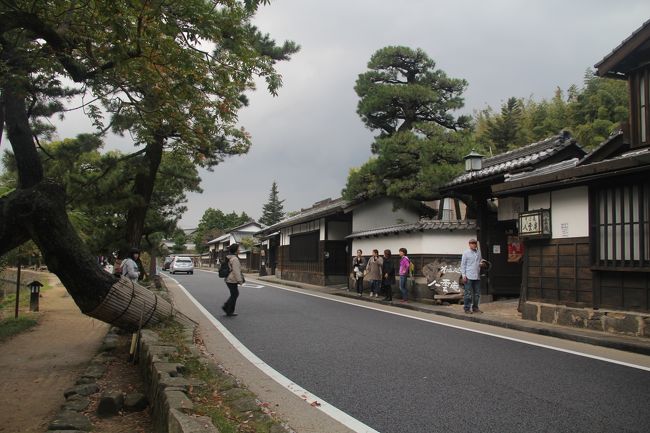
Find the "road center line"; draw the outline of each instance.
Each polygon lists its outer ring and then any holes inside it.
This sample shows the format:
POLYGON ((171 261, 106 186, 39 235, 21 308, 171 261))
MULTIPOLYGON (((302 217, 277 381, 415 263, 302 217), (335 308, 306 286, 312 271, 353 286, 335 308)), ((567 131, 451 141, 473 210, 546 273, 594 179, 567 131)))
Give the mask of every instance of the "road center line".
MULTIPOLYGON (((354 431, 364 433, 380 433, 301 387, 271 367, 254 354, 244 345, 219 321, 193 297, 186 288, 175 279, 169 276, 165 276, 176 282, 181 289, 190 300, 212 324, 233 346, 237 350, 254 365, 276 382, 302 399, 308 404, 320 410, 332 418, 354 431)), ((268 285, 261 282, 260 284, 268 285)))

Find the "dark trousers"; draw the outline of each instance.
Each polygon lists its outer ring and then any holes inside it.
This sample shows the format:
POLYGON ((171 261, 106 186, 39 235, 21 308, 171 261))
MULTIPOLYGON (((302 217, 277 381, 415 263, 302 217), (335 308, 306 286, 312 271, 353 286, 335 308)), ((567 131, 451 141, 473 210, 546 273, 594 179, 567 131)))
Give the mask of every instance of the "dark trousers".
POLYGON ((230 296, 224 305, 224 309, 228 315, 234 313, 237 299, 239 295, 238 284, 236 283, 226 283, 230 292, 230 296))
POLYGON ((385 278, 382 282, 382 290, 387 300, 392 300, 392 285, 391 280, 385 278))
POLYGON ((356 279, 356 289, 359 294, 363 293, 363 277, 361 277, 356 279))

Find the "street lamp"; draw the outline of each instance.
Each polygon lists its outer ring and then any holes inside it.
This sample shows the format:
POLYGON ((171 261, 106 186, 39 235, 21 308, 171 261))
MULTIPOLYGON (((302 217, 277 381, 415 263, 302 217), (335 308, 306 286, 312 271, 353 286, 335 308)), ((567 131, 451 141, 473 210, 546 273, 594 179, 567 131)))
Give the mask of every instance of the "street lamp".
POLYGON ((40 288, 43 287, 43 284, 36 280, 35 280, 27 284, 27 285, 30 290, 30 311, 37 312, 39 311, 39 304, 40 288))
POLYGON ((472 150, 469 154, 464 157, 465 163, 465 171, 468 172, 481 170, 482 166, 482 162, 483 156, 474 150, 472 150))

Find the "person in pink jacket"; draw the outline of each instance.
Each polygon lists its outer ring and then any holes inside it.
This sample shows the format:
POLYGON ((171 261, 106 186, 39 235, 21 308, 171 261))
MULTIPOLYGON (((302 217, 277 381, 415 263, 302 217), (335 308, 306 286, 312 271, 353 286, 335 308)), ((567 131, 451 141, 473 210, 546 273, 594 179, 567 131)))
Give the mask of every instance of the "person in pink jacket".
POLYGON ((411 262, 407 255, 407 248, 400 248, 399 251, 400 258, 399 267, 399 286, 402 296, 401 302, 404 303, 408 302, 408 297, 407 280, 410 272, 410 268, 411 262))

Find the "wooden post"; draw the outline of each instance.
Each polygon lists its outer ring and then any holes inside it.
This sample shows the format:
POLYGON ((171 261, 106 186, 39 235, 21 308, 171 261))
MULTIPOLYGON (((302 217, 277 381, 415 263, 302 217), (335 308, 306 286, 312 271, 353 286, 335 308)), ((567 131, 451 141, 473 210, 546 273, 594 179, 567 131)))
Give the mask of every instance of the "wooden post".
POLYGON ((16 292, 15 309, 15 317, 17 320, 19 313, 19 306, 21 279, 21 264, 20 259, 18 259, 17 270, 16 292))

